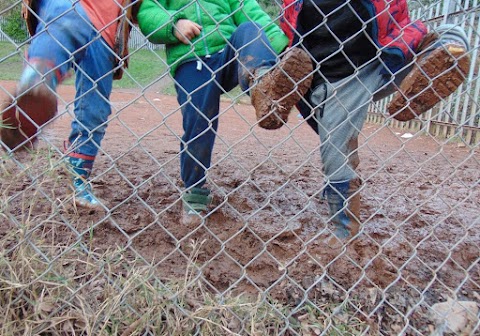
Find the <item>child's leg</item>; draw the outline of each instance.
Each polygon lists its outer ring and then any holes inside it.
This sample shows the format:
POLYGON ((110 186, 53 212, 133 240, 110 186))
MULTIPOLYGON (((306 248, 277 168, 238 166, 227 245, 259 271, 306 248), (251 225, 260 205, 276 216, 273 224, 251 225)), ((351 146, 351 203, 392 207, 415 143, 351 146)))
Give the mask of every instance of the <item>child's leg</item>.
POLYGON ((182 136, 180 160, 181 176, 186 189, 183 197, 184 205, 183 224, 189 224, 201 222, 203 213, 211 199, 209 190, 203 187, 206 181, 205 177, 206 171, 210 166, 213 148, 217 131, 220 96, 223 92, 228 92, 240 83, 244 89, 248 89, 249 79, 257 67, 272 67, 276 61, 276 54, 270 49, 268 40, 263 32, 253 23, 246 23, 237 28, 224 50, 201 60, 188 62, 178 67, 175 74, 177 98, 182 111, 184 135, 182 136))
MULTIPOLYGON (((246 23, 239 26, 228 43, 222 51, 201 60, 188 62, 178 68, 175 75, 177 98, 182 110, 184 135, 182 136, 180 160, 181 166, 181 176, 185 186, 187 195, 184 200, 198 199, 202 198, 208 201, 208 191, 201 188, 205 183, 205 172, 210 167, 213 148, 218 125, 219 100, 222 92, 228 92, 240 83, 244 90, 248 90, 250 79, 257 68, 264 67, 268 68, 275 65, 277 56, 270 46, 268 39, 262 30, 255 23, 246 23), (194 196, 187 194, 192 191, 194 196)), ((200 204, 192 209, 200 213, 200 204)))
POLYGON ((352 162, 356 162, 356 146, 351 147, 351 143, 356 143, 358 135, 362 128, 367 115, 369 105, 375 92, 385 84, 385 78, 381 75, 382 65, 377 60, 361 69, 358 73, 337 82, 321 84, 312 91, 312 103, 316 105, 316 117, 319 121, 319 133, 321 141, 321 151, 323 166, 327 181, 346 181, 357 177, 355 170, 357 164, 352 166, 352 162))
POLYGON ((336 236, 343 239, 356 234, 359 228, 360 179, 355 171, 359 163, 358 150, 358 135, 362 128, 367 115, 369 105, 375 92, 385 84, 385 78, 381 75, 382 65, 376 61, 362 68, 358 73, 343 80, 332 84, 322 84, 314 89, 312 95, 312 102, 317 105, 316 117, 319 121, 318 129, 321 141, 320 151, 327 184, 325 190, 326 197, 329 204, 331 218, 336 227, 336 236))
POLYGON ((279 128, 286 122, 291 109, 303 95, 310 86, 312 74, 312 66, 309 54, 298 48, 293 48, 286 53, 277 65, 278 58, 272 48, 268 39, 260 26, 252 22, 240 24, 230 39, 225 49, 226 56, 225 69, 222 69, 221 80, 227 91, 239 83, 242 89, 247 92, 251 86, 252 105, 255 107, 260 126, 269 129, 279 128))
POLYGON ((221 91, 219 84, 212 77, 211 67, 193 61, 181 65, 177 70, 175 75, 177 95, 178 102, 182 110, 184 135, 182 137, 180 162, 181 160, 181 176, 186 189, 194 187, 201 188, 205 182, 205 171, 210 167, 212 152, 218 125, 218 121, 219 103, 221 91))
POLYGON ((417 56, 407 68, 396 75, 394 84, 389 91, 384 92, 383 96, 388 93, 396 92, 387 108, 390 114, 397 120, 406 121, 410 120, 434 107, 438 102, 452 94, 464 81, 468 74, 470 67, 470 57, 467 53, 469 48, 468 39, 462 27, 447 24, 436 27, 435 32, 427 35, 417 51, 417 56))
POLYGON ((99 34, 94 31, 94 37, 89 43, 85 51, 76 56, 74 64, 76 76, 76 95, 74 105, 74 110, 75 118, 72 122, 71 128, 71 132, 68 139, 72 147, 74 152, 84 154, 82 155, 96 156, 99 149, 106 130, 108 118, 111 112, 110 97, 113 81, 113 70, 115 63, 115 54, 99 34))
MULTIPOLYGON (((67 0, 46 1, 41 0, 37 9, 40 20, 37 29, 37 33, 28 52, 29 59, 33 67, 46 62, 52 64, 51 71, 58 72, 61 79, 67 73, 73 63, 76 73, 76 96, 74 104, 75 119, 72 123, 72 129, 69 138, 70 147, 66 149, 67 166, 72 173, 76 205, 94 208, 102 207, 93 195, 88 181, 99 146, 105 132, 106 122, 110 112, 109 98, 112 86, 112 71, 114 64, 114 54, 94 28, 80 4, 73 6, 71 1, 67 0)), ((28 68, 21 79, 28 78, 28 68)), ((56 84, 47 83, 52 89, 56 89, 56 84)), ((33 80, 26 80, 30 83, 35 82, 36 75, 33 80)))
POLYGON ((71 55, 75 56, 75 51, 86 44, 92 36, 92 26, 84 10, 80 5, 72 6, 72 2, 68 0, 42 0, 37 3, 38 24, 35 35, 28 50, 28 64, 22 75, 19 87, 26 85, 31 87, 41 75, 45 75, 46 84, 54 90, 59 82, 69 70, 71 55))
POLYGON ((90 208, 101 208, 101 203, 92 193, 89 179, 95 159, 105 134, 108 118, 111 112, 110 102, 109 101, 112 88, 113 76, 113 69, 115 62, 114 53, 99 34, 93 32, 94 39, 90 41, 84 52, 75 55, 76 91, 74 106, 75 117, 71 125, 71 132, 68 139, 69 148, 65 148, 69 168, 73 174, 73 186, 75 190, 75 201, 77 205, 90 208))
POLYGON ((223 52, 223 66, 218 72, 217 77, 227 92, 239 84, 243 91, 248 91, 257 69, 265 69, 265 71, 274 66, 277 62, 277 55, 271 47, 269 40, 262 29, 256 24, 252 22, 247 22, 240 25, 235 31, 228 42, 223 52))
POLYGON ((75 117, 71 125, 71 132, 68 138, 69 148, 65 149, 70 170, 73 172, 73 186, 75 190, 75 201, 77 205, 92 208, 101 208, 102 206, 98 199, 92 193, 89 179, 95 159, 106 131, 108 119, 111 112, 110 99, 113 80, 113 71, 116 55, 96 30, 90 27, 89 32, 84 35, 88 38, 84 44, 85 48, 73 54, 76 77, 75 85, 76 91, 74 106, 75 117))
POLYGON ((18 146, 25 146, 35 141, 38 128, 54 117, 57 109, 57 104, 55 91, 57 86, 69 69, 71 57, 77 49, 86 44, 91 36, 92 29, 87 17, 80 5, 73 7, 71 1, 65 0, 42 0, 37 2, 35 10, 39 22, 27 53, 28 61, 17 86, 15 95, 16 101, 11 102, 10 106, 2 115, 3 122, 14 127, 1 129, 1 137, 5 144, 12 149, 18 146))
POLYGON ((210 58, 205 58, 201 61, 194 61, 183 64, 177 69, 175 77, 176 82, 177 98, 182 111, 184 132, 181 143, 180 163, 181 177, 184 183, 185 191, 182 196, 183 202, 183 209, 181 221, 183 225, 197 225, 202 222, 204 213, 211 200, 210 191, 203 187, 206 181, 206 171, 210 167, 213 148, 218 125, 218 118, 221 89, 221 84, 212 75, 222 63, 223 55, 217 53, 210 58))

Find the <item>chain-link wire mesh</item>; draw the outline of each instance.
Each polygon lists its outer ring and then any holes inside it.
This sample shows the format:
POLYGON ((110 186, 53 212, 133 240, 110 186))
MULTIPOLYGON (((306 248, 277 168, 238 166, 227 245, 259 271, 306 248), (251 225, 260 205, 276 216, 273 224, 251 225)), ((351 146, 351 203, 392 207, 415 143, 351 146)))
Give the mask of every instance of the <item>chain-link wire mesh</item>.
MULTIPOLYGON (((111 52, 112 70, 96 79, 86 92, 74 84, 79 76, 90 78, 78 56, 96 41, 103 41, 98 32, 91 41, 69 53, 65 61, 76 73, 53 90, 58 106, 54 117, 41 126, 21 99, 31 91, 18 91, 22 71, 33 63, 27 52, 35 38, 10 33, 26 26, 19 22, 21 1, 1 1, 0 84, 4 103, 1 114, 5 116, 13 104, 19 117, 39 127, 34 147, 19 148, 34 139, 27 136, 10 149, 4 135, 13 129, 8 119, 2 118, 0 209, 0 335, 479 335, 480 256, 479 67, 480 12, 478 1, 409 2, 412 20, 421 19, 431 31, 451 22, 465 31, 470 47, 461 57, 471 60, 460 87, 444 98, 434 77, 414 96, 403 91, 407 108, 426 92, 440 102, 413 121, 399 122, 387 110, 394 95, 374 101, 374 96, 387 86, 373 88, 363 79, 365 66, 350 61, 349 85, 325 77, 332 69, 314 60, 315 82, 325 86, 325 91, 312 90, 314 99, 303 98, 280 129, 268 130, 261 128, 249 95, 259 83, 259 73, 240 62, 239 69, 253 79, 248 90, 223 85, 235 75, 215 76, 240 58, 241 52, 225 35, 222 42, 234 51, 232 60, 212 72, 199 87, 188 92, 171 73, 173 66, 167 60, 172 50, 148 41, 130 18, 129 65, 120 81, 114 81, 111 97, 90 101, 98 110, 104 101, 112 108, 107 122, 97 124, 83 143, 67 142, 73 122, 81 123, 79 101, 90 92, 101 90, 101 81, 123 65, 125 59, 111 52), (216 137, 210 165, 192 156, 196 169, 206 170, 205 186, 214 198, 196 222, 184 224, 186 179, 181 173, 181 155, 188 155, 193 142, 209 132, 216 137), (88 183, 100 205, 92 209, 78 204, 79 190, 71 187, 80 174, 67 163, 72 153, 90 157, 91 153, 79 153, 79 147, 95 138, 95 132, 108 126, 102 144, 94 143, 97 153, 88 183), (196 109, 208 125, 197 137, 185 142, 185 109, 194 94, 212 85, 221 93, 218 116, 196 109), (346 167, 357 174, 351 181, 361 181, 333 212, 329 194, 334 175, 346 167), (349 98, 367 93, 368 115, 348 119, 318 139, 330 116, 362 109, 347 104, 349 98), (358 132, 358 141, 336 146, 333 141, 345 124, 358 132), (346 237, 337 237, 340 215, 359 225, 359 232, 346 237), (332 173, 329 167, 336 159, 344 163, 332 173), (185 103, 176 97, 176 92, 186 92, 185 103), (325 143, 333 144, 328 162, 327 157, 325 143), (308 107, 309 115, 300 114, 301 103, 308 107), (342 157, 346 146, 349 157, 342 157)), ((216 6, 227 6, 235 1, 180 1, 182 9, 167 12, 173 18, 190 6, 213 18, 216 6)), ((364 11, 356 18, 362 21, 360 35, 371 44, 375 39, 367 31, 378 18, 393 18, 390 7, 404 1, 395 1, 367 19, 364 11)), ((290 1, 282 11, 279 1, 261 2, 275 20, 300 3, 290 1)), ((357 8, 375 3, 303 1, 303 5, 357 8)), ((338 36, 328 27, 340 46, 332 54, 346 55, 352 37, 338 36)), ((299 26, 294 44, 315 55, 308 45, 309 31, 301 33, 299 26)), ((209 58, 194 56, 190 63, 198 71, 212 68, 209 58)), ((416 67, 423 77, 428 76, 419 56, 403 68, 409 73, 416 67)), ((231 15, 248 14, 252 1, 244 1, 231 15)), ((36 87, 45 85, 56 69, 35 73, 42 78, 36 87)), ((60 41, 48 22, 42 32, 60 41)), ((453 63, 446 71, 458 69, 460 59, 448 54, 453 63)), ((327 12, 319 27, 335 17, 335 10, 327 12)), ((187 85, 196 81, 195 72, 181 82, 187 85)), ((256 34, 242 48, 259 41, 261 34, 256 34)), ((377 63, 387 69, 385 61, 377 56, 377 63)), ((381 78, 396 78, 389 70, 381 78)), ((451 83, 437 74, 443 86, 451 83)))

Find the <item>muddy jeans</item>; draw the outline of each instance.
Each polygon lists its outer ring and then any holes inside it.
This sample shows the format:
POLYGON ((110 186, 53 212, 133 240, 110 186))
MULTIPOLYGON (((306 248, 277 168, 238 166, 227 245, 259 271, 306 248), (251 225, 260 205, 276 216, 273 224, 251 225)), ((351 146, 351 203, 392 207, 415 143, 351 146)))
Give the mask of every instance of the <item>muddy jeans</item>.
MULTIPOLYGON (((72 0, 38 0, 36 4, 36 14, 40 20, 28 51, 28 58, 31 63, 41 61, 50 63, 61 78, 69 71, 73 62, 76 75, 75 83, 76 93, 74 108, 75 118, 72 122, 69 142, 75 145, 75 153, 90 156, 95 156, 100 148, 100 144, 105 134, 108 118, 111 112, 109 97, 112 89, 113 73, 115 62, 115 54, 92 25, 85 11, 80 3, 72 4, 72 0)), ((32 68, 27 66, 23 72, 20 83, 28 81, 29 77, 37 74, 32 68)))
MULTIPOLYGON (((408 65, 393 76, 384 74, 385 70, 383 65, 377 58, 361 67, 357 73, 334 83, 324 83, 314 88, 310 99, 315 107, 315 115, 318 121, 318 131, 321 142, 320 150, 326 181, 335 183, 348 181, 358 177, 355 170, 359 163, 358 150, 358 136, 366 119, 370 103, 392 94, 414 65, 408 65)), ((466 34, 461 28, 451 25, 443 25, 436 29, 440 37, 440 42, 455 41, 464 45, 468 45, 466 34)))
POLYGON ((260 27, 250 21, 240 25, 233 34, 228 43, 222 51, 197 60, 190 61, 179 66, 175 74, 177 97, 182 112, 184 135, 182 136, 180 160, 181 166, 181 176, 186 188, 196 187, 201 188, 206 181, 205 176, 206 170, 210 167, 213 147, 217 131, 221 94, 229 91, 238 85, 246 92, 249 87, 250 81, 255 69, 272 67, 277 62, 277 56, 271 47, 267 37, 260 27))

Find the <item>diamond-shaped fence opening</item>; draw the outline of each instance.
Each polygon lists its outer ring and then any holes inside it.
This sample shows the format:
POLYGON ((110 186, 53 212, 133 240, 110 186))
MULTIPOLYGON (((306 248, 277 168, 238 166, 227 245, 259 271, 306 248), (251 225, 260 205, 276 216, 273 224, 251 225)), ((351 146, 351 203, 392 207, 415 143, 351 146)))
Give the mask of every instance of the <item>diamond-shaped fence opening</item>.
MULTIPOLYGON (((280 1, 259 1, 274 20, 283 17, 295 36, 292 46, 304 48, 312 59, 314 84, 276 131, 263 129, 249 94, 268 100, 269 91, 253 91, 276 70, 286 81, 273 83, 273 87, 292 84, 293 90, 267 104, 281 119, 281 103, 296 95, 306 77, 295 80, 287 68, 252 69, 236 43, 218 31, 226 21, 260 19, 250 12, 255 1, 238 2, 230 15, 219 16, 213 1, 182 1, 161 13, 169 19, 157 28, 166 29, 194 9, 203 20, 201 26, 214 21, 214 29, 205 29, 191 42, 189 52, 217 34, 225 47, 215 53, 232 53, 230 60, 217 68, 209 55, 171 63, 171 48, 155 40, 155 32, 146 37, 130 15, 129 0, 120 21, 130 24, 128 64, 120 81, 114 81, 111 96, 105 95, 113 73, 123 66, 127 56, 114 53, 92 23, 88 28, 95 32, 89 41, 73 47, 55 30, 56 24, 70 15, 83 16, 78 3, 52 20, 30 10, 40 24, 39 34, 29 38, 19 12, 24 0, 0 2, 0 87, 2 95, 0 186, 0 335, 357 335, 475 335, 479 333, 480 271, 480 159, 479 4, 475 1, 409 2, 411 23, 397 22, 393 3, 347 1, 328 9, 323 1, 303 1, 304 30, 286 16, 303 2, 286 1, 282 11, 280 1), (446 43, 418 51, 416 45, 403 44, 406 51, 417 55, 392 71, 384 55, 416 25, 419 20, 442 37, 462 28, 470 45, 460 56, 446 43), (60 61, 48 69, 28 52, 39 35, 51 39, 60 61), (193 106, 200 122, 195 136, 187 138, 184 131, 193 129, 184 113, 208 93, 219 98, 218 114, 193 106), (188 198, 199 187, 208 189, 213 201, 190 222, 185 222, 188 201, 206 198, 188 198), (111 71, 93 76, 85 59, 94 46, 111 57, 111 71), (370 33, 382 20, 400 29, 400 35, 383 45, 370 33), (354 13, 361 30, 349 36, 338 35, 335 26, 345 13, 354 13), (319 30, 338 45, 323 61, 315 58, 325 40, 310 44, 319 30), (352 56, 351 47, 359 37, 373 49, 373 62, 360 63, 362 50, 352 56), (206 75, 200 85, 194 71, 188 79, 172 76, 172 70, 187 65, 206 75), (211 160, 195 152, 198 145, 215 139, 211 160), (351 73, 339 80, 334 79, 336 59, 342 59, 351 73), (229 70, 237 65, 248 89, 226 85, 239 75, 229 70), (428 107, 425 113, 405 122, 401 120, 422 104, 428 107), (51 99, 56 99, 57 110, 46 120, 41 119, 51 99), (201 177, 186 188, 185 166, 201 177), (343 176, 349 176, 350 188, 342 193, 343 176), (89 163, 94 156, 94 166, 72 166, 72 162, 89 163), (418 81, 406 91, 404 84, 411 77, 418 81), (432 67, 448 63, 443 70, 432 75, 432 67), (85 118, 82 111, 92 107, 97 112, 85 118), (30 65, 31 81, 21 79, 30 65), (324 21, 309 22, 308 18, 324 17, 324 21), (72 138, 72 128, 83 134, 72 138)), ((243 48, 268 46, 257 29, 243 48)), ((161 5, 162 1, 144 1, 144 6, 161 5)))

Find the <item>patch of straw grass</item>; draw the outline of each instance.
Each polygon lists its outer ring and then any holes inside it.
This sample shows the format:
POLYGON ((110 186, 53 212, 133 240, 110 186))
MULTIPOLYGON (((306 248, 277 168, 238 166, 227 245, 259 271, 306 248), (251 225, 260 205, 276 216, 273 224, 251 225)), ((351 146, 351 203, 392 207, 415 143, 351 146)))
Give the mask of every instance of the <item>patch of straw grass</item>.
POLYGON ((293 314, 289 306, 274 301, 262 294, 253 299, 242 295, 212 293, 210 285, 201 272, 198 257, 202 250, 204 241, 190 241, 188 264, 183 279, 165 280, 169 275, 163 274, 161 266, 154 266, 139 258, 131 258, 131 252, 123 247, 113 247, 106 251, 100 251, 93 244, 94 228, 80 235, 73 230, 75 223, 64 224, 57 215, 60 184, 66 182, 65 177, 61 178, 60 163, 55 153, 43 150, 32 154, 30 161, 22 164, 6 156, 2 162, 2 183, 0 194, 0 335, 146 335, 315 335, 320 333, 324 335, 356 334, 361 329, 356 322, 330 317, 334 307, 307 305, 293 314), (57 239, 60 229, 64 234, 70 227, 72 239, 66 241, 57 239), (45 190, 49 191, 48 197, 44 196, 45 190), (50 198, 53 203, 46 206, 50 198))
POLYGON ((150 332, 156 335, 181 335, 197 333, 204 335, 262 335, 271 334, 282 325, 282 317, 270 306, 261 301, 247 302, 240 297, 218 298, 204 290, 200 280, 175 283, 164 283, 155 276, 152 267, 140 265, 138 260, 128 261, 122 255, 124 251, 117 249, 100 254, 91 250, 85 251, 81 246, 71 247, 49 245, 35 233, 26 238, 24 229, 10 232, 1 242, 14 247, 0 253, 0 334, 5 335, 37 335, 41 334, 56 335, 139 335, 150 332))

